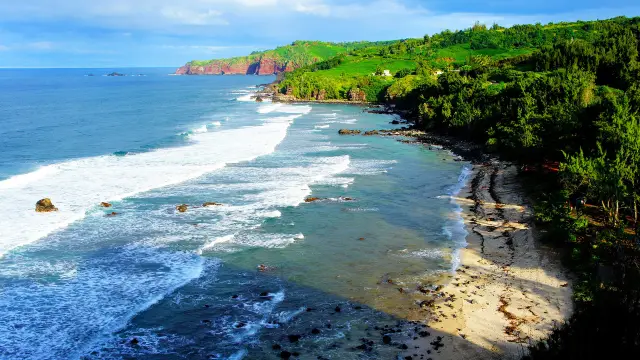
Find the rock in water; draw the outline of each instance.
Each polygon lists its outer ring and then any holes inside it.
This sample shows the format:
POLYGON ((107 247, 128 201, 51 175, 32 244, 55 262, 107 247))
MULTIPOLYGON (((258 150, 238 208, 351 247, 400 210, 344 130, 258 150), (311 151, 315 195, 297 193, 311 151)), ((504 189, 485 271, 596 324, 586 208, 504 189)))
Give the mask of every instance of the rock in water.
POLYGON ((177 210, 182 213, 186 212, 188 208, 188 205, 184 204, 182 204, 177 206, 176 205, 176 210, 177 210))
POLYGON ((201 206, 205 207, 214 206, 221 206, 224 205, 219 203, 213 202, 206 202, 201 206))
POLYGON ((263 102, 263 98, 259 96, 257 96, 255 100, 257 102, 263 102))
POLYGON ((357 135, 361 133, 361 132, 362 131, 358 130, 341 129, 337 132, 341 135, 357 135))
POLYGON ((53 204, 49 198, 45 198, 40 200, 36 203, 36 212, 51 212, 58 211, 58 210, 53 204))
POLYGON ((314 202, 320 200, 320 198, 316 197, 307 197, 304 201, 307 203, 314 202))
POLYGON ((108 208, 112 206, 113 205, 107 202, 101 202, 101 206, 107 208, 108 208))

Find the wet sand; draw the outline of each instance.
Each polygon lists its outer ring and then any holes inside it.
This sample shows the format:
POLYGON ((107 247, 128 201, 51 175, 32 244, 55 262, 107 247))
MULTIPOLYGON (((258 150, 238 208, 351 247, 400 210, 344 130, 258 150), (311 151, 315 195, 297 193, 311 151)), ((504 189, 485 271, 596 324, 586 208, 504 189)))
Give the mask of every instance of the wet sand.
POLYGON ((418 354, 420 359, 520 359, 526 352, 529 344, 546 337, 552 328, 569 317, 572 311, 572 293, 570 279, 560 263, 558 254, 538 242, 531 207, 527 205, 517 178, 517 168, 513 165, 495 160, 474 166, 472 181, 455 199, 463 207, 463 217, 469 234, 467 238, 468 246, 461 251, 461 265, 447 284, 437 288, 434 301, 427 304, 431 309, 430 315, 422 321, 429 325, 430 336, 413 338, 406 356, 418 354))

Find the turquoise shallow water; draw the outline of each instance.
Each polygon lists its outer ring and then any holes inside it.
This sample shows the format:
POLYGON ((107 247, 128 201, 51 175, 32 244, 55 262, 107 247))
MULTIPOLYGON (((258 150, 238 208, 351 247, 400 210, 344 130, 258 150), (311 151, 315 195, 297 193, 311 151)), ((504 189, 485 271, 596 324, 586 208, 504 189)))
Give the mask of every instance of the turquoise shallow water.
POLYGON ((456 265, 455 250, 465 243, 457 208, 448 197, 465 183, 466 166, 445 152, 398 142, 391 138, 337 135, 339 128, 375 129, 396 127, 389 116, 369 114, 359 107, 332 105, 285 105, 247 101, 256 84, 273 80, 265 77, 175 77, 164 69, 134 69, 145 77, 87 77, 86 73, 103 74, 108 70, 78 70, 0 71, 0 202, 7 205, 0 215, 0 359, 135 358, 151 359, 276 358, 280 351, 271 348, 276 342, 305 358, 387 358, 398 349, 379 347, 365 354, 354 350, 354 343, 373 326, 415 317, 415 297, 399 293, 398 287, 412 289, 456 265), (35 201, 49 196, 61 211, 53 214, 34 214, 35 201), (175 211, 176 204, 191 205, 186 214, 175 211), (225 205, 204 208, 199 205, 210 200, 225 205), (296 344, 287 341, 290 334, 304 335, 296 344), (113 208, 99 208, 100 201, 111 201, 113 208), (321 201, 304 203, 307 196, 321 197, 321 201), (256 271, 259 264, 267 265, 269 271, 256 271))

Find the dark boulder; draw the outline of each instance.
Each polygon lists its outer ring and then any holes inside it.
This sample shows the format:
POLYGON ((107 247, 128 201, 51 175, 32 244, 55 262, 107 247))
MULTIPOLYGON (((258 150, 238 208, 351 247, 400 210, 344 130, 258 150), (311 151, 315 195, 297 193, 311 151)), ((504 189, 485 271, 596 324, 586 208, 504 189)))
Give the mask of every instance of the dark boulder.
POLYGON ((182 213, 186 212, 188 208, 188 205, 184 204, 181 204, 176 206, 176 210, 177 210, 182 213))

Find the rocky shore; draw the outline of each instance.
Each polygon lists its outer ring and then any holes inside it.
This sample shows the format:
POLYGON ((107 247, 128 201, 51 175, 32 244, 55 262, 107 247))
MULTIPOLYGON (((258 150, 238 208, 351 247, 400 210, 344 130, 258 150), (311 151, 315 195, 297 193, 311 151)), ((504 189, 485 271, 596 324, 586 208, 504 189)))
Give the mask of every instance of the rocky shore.
POLYGON ((415 143, 437 149, 447 149, 458 155, 457 159, 471 161, 473 165, 471 180, 465 189, 451 199, 463 208, 462 216, 468 233, 467 240, 468 246, 460 251, 460 265, 453 274, 446 275, 439 281, 440 285, 419 289, 429 298, 420 302, 418 306, 429 310, 419 322, 427 325, 428 336, 420 336, 405 328, 409 350, 402 354, 402 358, 436 359, 519 359, 526 354, 528 345, 545 338, 555 326, 559 325, 571 315, 573 305, 571 280, 561 265, 557 253, 539 242, 531 208, 520 185, 517 165, 489 156, 479 145, 451 137, 428 133, 406 127, 401 129, 363 132, 356 130, 340 130, 343 135, 360 135, 401 136, 399 141, 415 143))
POLYGON ((429 353, 423 358, 442 359, 519 359, 526 353, 528 345, 545 338, 553 328, 569 317, 572 311, 572 292, 569 277, 560 264, 558 254, 538 242, 531 209, 524 196, 517 177, 517 167, 512 164, 494 159, 474 165, 472 180, 460 194, 453 198, 463 209, 463 216, 468 232, 466 248, 461 250, 459 267, 453 275, 446 276, 431 305, 431 314, 423 320, 440 338, 416 338, 411 345, 429 353))

